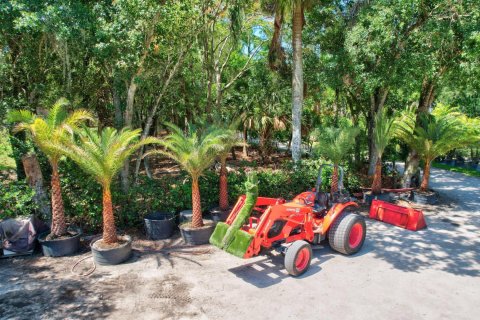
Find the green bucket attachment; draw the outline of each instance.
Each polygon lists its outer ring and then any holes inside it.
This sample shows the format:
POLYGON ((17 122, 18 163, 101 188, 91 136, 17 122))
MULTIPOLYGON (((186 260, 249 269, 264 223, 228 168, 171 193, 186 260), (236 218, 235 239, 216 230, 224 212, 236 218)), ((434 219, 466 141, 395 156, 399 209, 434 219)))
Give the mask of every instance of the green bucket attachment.
POLYGON ((238 257, 242 258, 245 254, 254 236, 242 230, 233 230, 233 236, 231 242, 224 248, 223 241, 226 233, 230 226, 227 223, 219 222, 210 238, 209 242, 219 248, 238 257))
POLYGON ((247 177, 247 182, 245 183, 246 189, 246 199, 244 204, 231 225, 221 222, 219 222, 209 240, 211 244, 232 254, 239 257, 243 257, 247 251, 254 236, 242 230, 241 229, 242 225, 249 217, 255 205, 258 195, 258 181, 255 173, 250 173, 247 177))
POLYGON ((227 231, 230 226, 227 224, 222 222, 218 222, 214 231, 211 236, 209 240, 210 243, 223 250, 223 246, 222 242, 225 235, 227 231))
POLYGON ((235 233, 233 240, 227 247, 225 251, 234 255, 238 257, 243 258, 252 241, 253 237, 254 236, 248 233, 243 230, 237 230, 235 233))

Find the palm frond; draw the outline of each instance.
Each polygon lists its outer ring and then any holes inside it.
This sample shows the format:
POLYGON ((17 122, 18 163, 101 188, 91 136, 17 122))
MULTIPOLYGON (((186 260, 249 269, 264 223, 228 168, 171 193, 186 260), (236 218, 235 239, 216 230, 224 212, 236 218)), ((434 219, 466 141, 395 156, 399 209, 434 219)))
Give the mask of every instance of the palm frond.
POLYGON ((35 119, 35 115, 30 111, 26 110, 12 110, 14 111, 10 111, 7 115, 7 121, 11 123, 23 123, 28 124, 32 123, 35 119))
POLYGON ((419 121, 419 125, 410 136, 402 136, 403 140, 422 157, 425 162, 430 162, 439 156, 445 154, 453 149, 468 145, 470 143, 480 140, 480 132, 475 133, 469 125, 470 119, 456 109, 448 106, 440 105, 433 110, 431 114, 425 114, 420 117, 419 121))
POLYGON ((190 126, 185 134, 179 127, 169 123, 165 123, 171 132, 161 141, 158 140, 154 142, 164 148, 148 152, 147 155, 160 154, 168 157, 176 162, 186 171, 191 175, 198 177, 212 164, 215 159, 225 148, 225 141, 230 138, 232 132, 228 129, 220 129, 216 127, 212 127, 204 131, 203 135, 190 126))
POLYGON ((328 127, 316 132, 317 144, 314 149, 315 153, 331 161, 335 164, 339 164, 347 156, 349 151, 354 145, 353 141, 360 131, 358 128, 350 127, 338 128, 332 127, 328 127))
POLYGON ((32 139, 42 152, 51 160, 60 158, 63 150, 61 143, 64 139, 66 135, 72 136, 74 132, 82 122, 93 118, 91 114, 82 110, 78 110, 68 114, 64 107, 69 103, 66 99, 61 98, 49 109, 48 114, 44 117, 37 116, 30 112, 25 110, 14 111, 10 113, 8 117, 9 121, 17 123, 14 131, 28 131, 32 139))

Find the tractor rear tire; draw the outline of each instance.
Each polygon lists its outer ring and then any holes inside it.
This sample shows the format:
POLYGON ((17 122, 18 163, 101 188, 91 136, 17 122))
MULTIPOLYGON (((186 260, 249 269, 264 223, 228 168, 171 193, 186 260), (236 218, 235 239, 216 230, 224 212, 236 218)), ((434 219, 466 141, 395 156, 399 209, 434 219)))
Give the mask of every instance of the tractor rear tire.
POLYGON ((357 214, 349 213, 342 213, 332 224, 328 233, 328 236, 330 247, 336 251, 347 255, 351 255, 357 253, 363 245, 366 234, 366 226, 364 217, 357 214))
POLYGON ((312 250, 310 244, 305 241, 299 240, 293 242, 287 250, 285 255, 284 262, 285 267, 288 273, 293 276, 299 276, 306 272, 309 269, 312 257, 312 250))

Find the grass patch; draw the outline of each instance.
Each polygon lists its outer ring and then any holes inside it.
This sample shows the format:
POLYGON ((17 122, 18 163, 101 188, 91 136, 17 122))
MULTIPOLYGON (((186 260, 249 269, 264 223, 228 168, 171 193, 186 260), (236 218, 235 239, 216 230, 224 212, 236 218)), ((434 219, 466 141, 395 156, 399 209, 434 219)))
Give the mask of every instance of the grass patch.
POLYGON ((3 129, 0 129, 0 171, 5 170, 15 169, 16 167, 14 159, 11 157, 12 151, 7 130, 3 129))
POLYGON ((480 177, 480 172, 474 169, 465 168, 452 166, 446 164, 438 163, 434 163, 431 165, 435 168, 443 169, 455 172, 462 173, 469 176, 480 177))

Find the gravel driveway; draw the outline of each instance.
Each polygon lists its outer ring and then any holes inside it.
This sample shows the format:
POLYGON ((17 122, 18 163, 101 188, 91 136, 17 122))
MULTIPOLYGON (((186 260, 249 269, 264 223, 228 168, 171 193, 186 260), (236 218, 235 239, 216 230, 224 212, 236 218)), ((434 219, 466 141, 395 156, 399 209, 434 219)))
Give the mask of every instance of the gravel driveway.
MULTIPOLYGON (((177 240, 150 242, 137 240, 135 247, 139 250, 128 263, 112 267, 99 267, 91 276, 85 277, 73 274, 70 270, 73 264, 88 253, 72 257, 53 259, 40 256, 5 260, 0 261, 0 319, 240 319, 244 320, 269 319, 476 319, 480 313, 480 228, 479 224, 480 180, 434 168, 432 175, 432 187, 441 192, 443 199, 437 207, 424 207, 428 228, 417 233, 369 220, 367 238, 361 253, 348 257, 333 252, 328 246, 316 249, 310 270, 299 278, 292 278, 284 272, 281 257, 260 256, 250 260, 242 260, 209 246, 199 248, 210 252, 201 254, 173 254, 144 251, 145 246, 159 248, 164 245, 175 245, 177 240)), ((88 259, 81 263, 77 272, 90 267, 88 259)))

